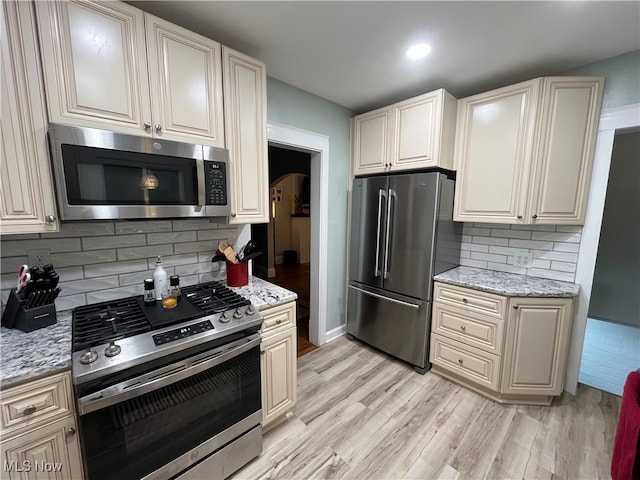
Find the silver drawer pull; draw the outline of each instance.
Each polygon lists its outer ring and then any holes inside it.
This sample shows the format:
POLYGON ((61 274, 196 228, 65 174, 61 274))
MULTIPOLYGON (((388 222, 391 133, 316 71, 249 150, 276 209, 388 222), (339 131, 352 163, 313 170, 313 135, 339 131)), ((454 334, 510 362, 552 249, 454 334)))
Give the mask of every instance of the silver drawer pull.
POLYGON ((68 437, 74 436, 76 433, 76 429, 72 427, 69 428, 65 431, 67 432, 65 432, 68 437))
POLYGON ((37 407, 33 405, 29 405, 24 409, 23 414, 24 415, 26 416, 31 415, 36 412, 37 408, 37 407))
POLYGON ((281 319, 277 319, 276 322, 277 324, 281 324, 282 322, 282 320, 281 319))

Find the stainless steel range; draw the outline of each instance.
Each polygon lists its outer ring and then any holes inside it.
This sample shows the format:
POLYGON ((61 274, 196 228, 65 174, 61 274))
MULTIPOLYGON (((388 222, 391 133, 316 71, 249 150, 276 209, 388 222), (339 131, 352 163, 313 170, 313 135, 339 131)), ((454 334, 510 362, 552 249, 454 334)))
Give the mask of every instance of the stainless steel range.
POLYGON ((72 370, 78 410, 85 471, 87 479, 182 479, 225 478, 259 454, 262 450, 260 355, 260 329, 263 319, 248 300, 238 295, 218 281, 182 288, 182 297, 175 308, 165 310, 159 302, 151 306, 144 305, 142 296, 78 307, 73 312, 73 359, 72 370))

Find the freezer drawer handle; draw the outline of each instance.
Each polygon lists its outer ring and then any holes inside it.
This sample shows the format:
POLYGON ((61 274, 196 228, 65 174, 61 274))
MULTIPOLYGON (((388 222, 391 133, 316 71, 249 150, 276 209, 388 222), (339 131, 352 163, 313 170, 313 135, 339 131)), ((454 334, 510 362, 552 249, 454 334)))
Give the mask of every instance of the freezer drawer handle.
POLYGON ((383 279, 387 279, 389 275, 388 263, 389 257, 389 252, 391 228, 392 219, 391 215, 392 211, 392 199, 396 199, 397 202, 397 196, 395 190, 389 188, 389 196, 387 204, 387 217, 385 249, 384 266, 383 279))
POLYGON ((387 195, 384 190, 380 189, 378 192, 378 209, 377 228, 376 251, 375 266, 375 270, 374 277, 378 277, 381 272, 379 268, 380 242, 381 223, 382 203, 384 197, 386 201, 387 195))
POLYGON ((411 308, 418 310, 421 306, 411 303, 402 301, 387 297, 371 292, 367 291, 351 285, 348 287, 356 290, 365 294, 387 301, 411 308))

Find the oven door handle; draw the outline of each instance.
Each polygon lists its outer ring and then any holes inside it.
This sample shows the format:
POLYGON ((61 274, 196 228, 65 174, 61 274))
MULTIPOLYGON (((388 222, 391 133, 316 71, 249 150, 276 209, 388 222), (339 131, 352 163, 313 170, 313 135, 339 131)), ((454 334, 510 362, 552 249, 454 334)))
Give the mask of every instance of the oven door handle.
POLYGON ((210 351, 202 353, 197 355, 130 379, 87 395, 78 399, 78 409, 81 416, 95 411, 142 395, 185 379, 229 360, 261 344, 261 335, 257 333, 210 351))

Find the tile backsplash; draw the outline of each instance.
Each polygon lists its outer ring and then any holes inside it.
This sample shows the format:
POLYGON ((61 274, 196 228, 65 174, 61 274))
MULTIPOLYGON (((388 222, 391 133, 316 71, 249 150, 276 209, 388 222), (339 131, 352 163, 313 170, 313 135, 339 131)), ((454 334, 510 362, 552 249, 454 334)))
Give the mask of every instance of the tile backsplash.
POLYGON ((523 274, 535 277, 574 282, 582 229, 580 226, 544 225, 520 225, 477 223, 464 223, 461 247, 461 265, 469 266, 492 270, 523 274), (532 253, 532 264, 527 267, 513 266, 515 253, 532 253))
POLYGON ((169 275, 177 274, 181 277, 180 285, 188 285, 224 277, 224 264, 212 263, 211 259, 221 240, 235 245, 238 235, 238 227, 215 223, 210 219, 178 219, 170 220, 112 221, 62 223, 59 233, 0 236, 1 273, 1 296, 3 309, 11 288, 16 287, 18 266, 28 263, 27 251, 35 249, 50 249, 53 266, 60 277, 61 294, 56 301, 57 311, 67 310, 77 306, 130 296, 142 294, 143 280, 152 276, 157 255, 161 255, 163 265, 169 275))

